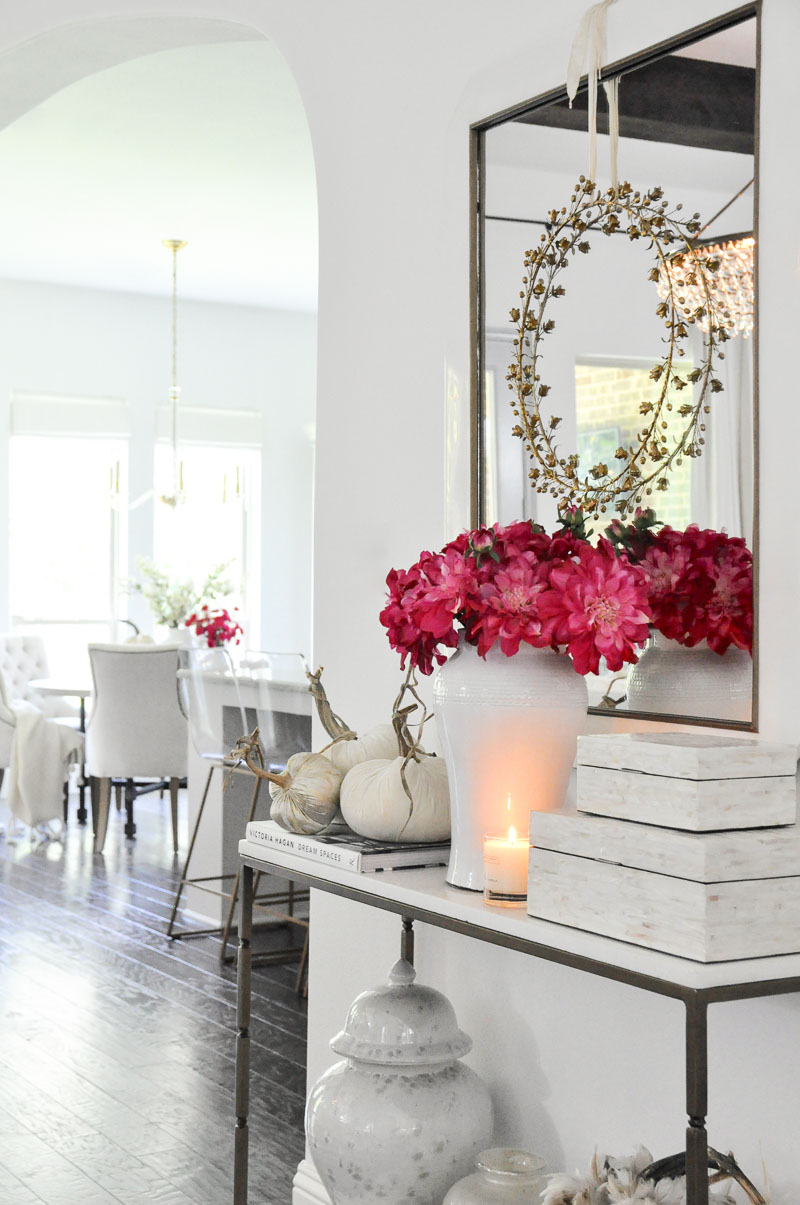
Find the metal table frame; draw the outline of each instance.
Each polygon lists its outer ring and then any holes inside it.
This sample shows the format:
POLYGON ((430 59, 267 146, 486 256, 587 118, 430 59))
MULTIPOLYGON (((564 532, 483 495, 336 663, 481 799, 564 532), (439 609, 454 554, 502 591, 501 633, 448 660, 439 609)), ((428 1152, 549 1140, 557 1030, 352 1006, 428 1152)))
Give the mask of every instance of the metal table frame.
POLYGON ((685 1026, 687 1198, 688 1205, 708 1205, 709 1195, 707 1158, 708 1138, 706 1127, 708 1078, 707 1012, 710 1004, 800 992, 800 976, 696 988, 615 965, 552 946, 370 893, 364 884, 364 876, 353 874, 353 884, 334 882, 270 859, 268 849, 262 859, 242 853, 241 907, 237 985, 237 1018, 235 1106, 234 1205, 248 1205, 249 1098, 252 937, 254 872, 266 870, 306 888, 324 891, 401 916, 407 953, 413 952, 412 927, 414 920, 464 935, 682 1002, 685 1007, 685 1026))

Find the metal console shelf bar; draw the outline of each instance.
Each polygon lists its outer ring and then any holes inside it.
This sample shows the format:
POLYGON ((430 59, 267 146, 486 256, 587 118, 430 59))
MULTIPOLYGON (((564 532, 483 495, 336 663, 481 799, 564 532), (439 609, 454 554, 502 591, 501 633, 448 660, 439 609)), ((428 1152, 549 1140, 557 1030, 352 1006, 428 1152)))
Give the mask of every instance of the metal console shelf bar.
POLYGON ((267 871, 305 887, 335 894, 401 916, 407 930, 415 920, 683 1002, 685 1007, 687 1205, 708 1205, 707 1150, 707 1010, 709 1004, 800 992, 800 955, 751 959, 718 964, 702 964, 502 910, 485 909, 481 895, 446 886, 443 868, 365 875, 315 863, 244 841, 239 846, 242 869, 241 914, 239 934, 234 1205, 248 1205, 248 1163, 249 1033, 251 1002, 251 950, 254 872, 267 871))

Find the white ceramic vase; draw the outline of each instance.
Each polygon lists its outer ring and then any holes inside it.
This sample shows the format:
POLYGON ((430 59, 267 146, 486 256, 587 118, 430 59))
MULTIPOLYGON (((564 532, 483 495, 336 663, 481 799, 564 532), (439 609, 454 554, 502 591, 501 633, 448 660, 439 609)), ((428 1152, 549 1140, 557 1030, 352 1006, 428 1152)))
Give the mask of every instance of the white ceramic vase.
POLYGON ((475 890, 484 890, 483 839, 486 834, 504 835, 512 825, 519 835, 528 835, 531 810, 552 811, 562 807, 576 750, 577 737, 585 726, 588 696, 585 680, 575 671, 571 658, 548 649, 535 649, 523 643, 515 656, 506 657, 497 646, 481 659, 475 647, 462 641, 456 653, 435 673, 433 688, 435 714, 448 771, 451 805, 451 852, 447 875, 448 884, 475 890))
POLYGON ((331 1041, 332 1050, 346 1057, 327 1071, 310 1091, 306 1113, 306 1132, 312 1159, 334 1205, 370 1205, 411 1201, 416 1205, 440 1205, 449 1187, 472 1168, 477 1154, 491 1138, 494 1117, 488 1090, 476 1074, 457 1060, 471 1049, 471 1041, 457 1026, 454 1010, 444 996, 432 988, 414 985, 414 969, 403 959, 392 968, 387 984, 361 994, 351 1006, 344 1030, 331 1041))
POLYGON ((545 1166, 544 1158, 517 1149, 493 1148, 480 1153, 476 1162, 477 1170, 454 1185, 445 1196, 443 1205, 523 1205, 527 1203, 540 1202, 542 1193, 547 1186, 547 1176, 543 1174, 545 1166))
POLYGON ((627 678, 627 706, 629 710, 718 719, 749 721, 752 716, 752 659, 748 653, 732 646, 722 655, 712 651, 704 641, 690 649, 656 631, 637 662, 629 671, 627 678))

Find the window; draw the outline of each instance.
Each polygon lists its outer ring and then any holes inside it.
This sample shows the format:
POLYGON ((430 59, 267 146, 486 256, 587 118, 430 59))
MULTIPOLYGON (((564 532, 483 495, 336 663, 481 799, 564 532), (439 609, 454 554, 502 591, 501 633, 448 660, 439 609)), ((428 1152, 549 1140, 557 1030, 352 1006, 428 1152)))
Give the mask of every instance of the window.
MULTIPOLYGON (((187 578, 199 584, 215 566, 223 562, 232 562, 228 575, 234 583, 234 592, 227 602, 239 607, 248 645, 258 648, 260 604, 260 561, 261 449, 251 447, 220 447, 207 444, 183 444, 180 449, 181 473, 185 502, 173 509, 156 501, 154 505, 154 536, 153 559, 158 567, 167 570, 177 578, 187 578)), ((173 483, 172 448, 161 441, 155 449, 155 498, 172 493, 173 483)))
MULTIPOLYGON (((618 447, 629 447, 647 421, 641 409, 657 396, 660 386, 649 377, 653 361, 612 361, 586 358, 575 363, 575 386, 577 429, 577 445, 580 458, 580 471, 583 476, 597 463, 606 463, 613 472, 616 464, 615 453, 618 447)), ((662 522, 683 530, 691 521, 692 460, 684 458, 682 464, 671 469, 669 490, 653 494, 649 502, 662 522)), ((691 371, 689 359, 682 361, 682 370, 691 371)))
POLYGON ((125 475, 127 467, 127 439, 74 435, 16 434, 10 438, 9 459, 10 520, 9 591, 13 629, 41 633, 46 641, 51 671, 58 674, 86 673, 86 645, 89 640, 109 640, 115 636, 113 618, 125 613, 125 599, 120 597, 127 531, 125 514, 111 509, 110 496, 117 474, 125 475))

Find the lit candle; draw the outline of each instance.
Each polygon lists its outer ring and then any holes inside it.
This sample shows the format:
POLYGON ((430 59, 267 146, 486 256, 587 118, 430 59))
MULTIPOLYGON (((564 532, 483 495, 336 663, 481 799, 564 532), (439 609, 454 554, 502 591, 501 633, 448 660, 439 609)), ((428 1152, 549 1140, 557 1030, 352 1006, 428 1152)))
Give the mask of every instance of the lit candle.
POLYGON ((484 897, 486 902, 496 906, 519 907, 526 905, 527 896, 529 853, 529 839, 517 837, 516 830, 511 826, 507 837, 485 835, 483 848, 485 880, 484 897))

